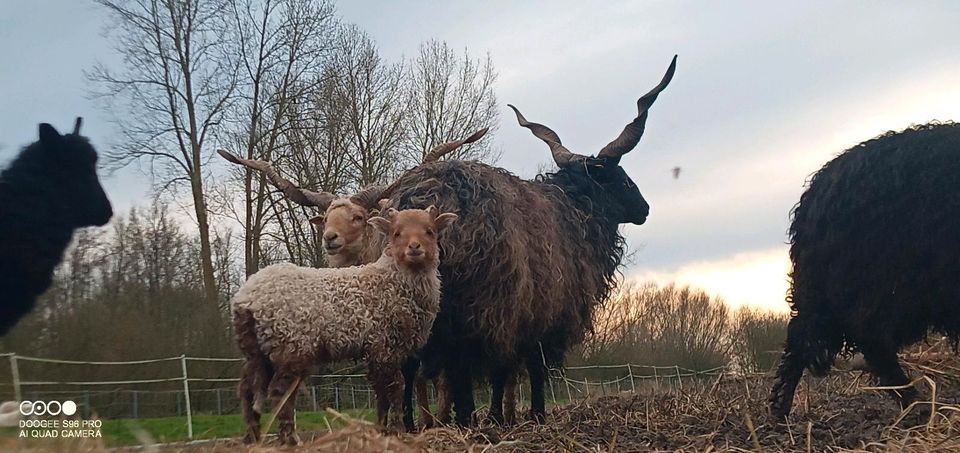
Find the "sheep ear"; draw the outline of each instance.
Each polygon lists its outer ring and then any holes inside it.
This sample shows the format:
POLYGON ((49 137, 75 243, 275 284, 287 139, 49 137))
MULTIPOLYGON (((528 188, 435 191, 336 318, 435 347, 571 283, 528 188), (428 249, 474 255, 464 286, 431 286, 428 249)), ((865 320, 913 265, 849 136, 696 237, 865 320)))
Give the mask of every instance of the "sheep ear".
POLYGON ((460 217, 456 214, 452 213, 445 213, 438 216, 435 221, 437 232, 442 231, 460 217))
POLYGON ((384 234, 389 236, 391 227, 391 222, 385 218, 377 216, 372 218, 368 219, 368 223, 376 228, 384 234))
POLYGON ((377 204, 379 210, 382 211, 387 208, 390 202, 390 200, 386 198, 382 199, 380 199, 377 204))
POLYGON ((47 123, 41 123, 39 126, 39 138, 41 143, 45 145, 54 145, 59 143, 62 136, 59 133, 53 126, 47 123))
POLYGON ((385 212, 385 216, 389 219, 393 218, 397 215, 399 211, 398 211, 394 208, 390 208, 385 212))
POLYGON ((321 227, 323 227, 325 223, 325 216, 323 215, 319 215, 313 217, 309 219, 309 223, 321 227))
POLYGON ((435 205, 430 205, 426 210, 430 217, 435 219, 439 216, 439 212, 435 205))

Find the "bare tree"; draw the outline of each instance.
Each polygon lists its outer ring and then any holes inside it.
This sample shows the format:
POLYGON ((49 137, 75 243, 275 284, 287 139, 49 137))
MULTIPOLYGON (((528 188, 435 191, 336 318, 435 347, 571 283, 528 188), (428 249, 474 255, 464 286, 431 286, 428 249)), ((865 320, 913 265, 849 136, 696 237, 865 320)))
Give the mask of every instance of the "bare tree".
MULTIPOLYGON (((241 64, 238 95, 235 111, 238 129, 233 135, 238 151, 247 158, 262 160, 283 159, 284 149, 289 150, 289 135, 300 135, 301 100, 315 97, 322 82, 323 66, 334 24, 333 5, 323 0, 267 0, 260 2, 249 0, 235 0, 233 4, 233 19, 236 30, 241 64)), ((261 240, 267 227, 271 204, 268 185, 261 174, 238 168, 241 177, 243 192, 243 213, 235 216, 244 228, 244 265, 246 274, 250 275, 257 271, 261 262, 261 240)))
POLYGON ((404 103, 402 65, 386 63, 381 57, 375 44, 367 34, 354 25, 342 27, 336 41, 336 48, 329 63, 329 74, 335 78, 331 100, 340 108, 346 122, 348 145, 347 159, 353 172, 353 180, 358 188, 383 182, 397 173, 409 163, 403 161, 397 150, 404 136, 404 115, 409 109, 404 103))
POLYGON ((223 44, 230 37, 229 14, 231 3, 227 0, 95 0, 112 15, 108 33, 125 61, 123 67, 115 71, 98 63, 88 74, 107 110, 114 113, 123 141, 107 155, 117 167, 144 159, 163 190, 189 184, 199 234, 199 245, 205 298, 209 304, 217 304, 217 288, 211 254, 210 226, 204 188, 204 165, 213 147, 205 147, 229 106, 237 85, 237 60, 223 44))
MULTIPOLYGON (((499 117, 494 86, 497 76, 489 54, 483 59, 473 60, 466 49, 460 57, 443 41, 431 40, 421 44, 417 57, 409 63, 406 82, 408 114, 405 123, 406 133, 402 145, 407 157, 419 163, 427 152, 438 144, 469 135, 473 131, 488 127, 492 132, 497 128, 499 117)), ((489 139, 463 147, 450 155, 449 159, 472 159, 494 161, 500 156, 492 149, 489 139)))

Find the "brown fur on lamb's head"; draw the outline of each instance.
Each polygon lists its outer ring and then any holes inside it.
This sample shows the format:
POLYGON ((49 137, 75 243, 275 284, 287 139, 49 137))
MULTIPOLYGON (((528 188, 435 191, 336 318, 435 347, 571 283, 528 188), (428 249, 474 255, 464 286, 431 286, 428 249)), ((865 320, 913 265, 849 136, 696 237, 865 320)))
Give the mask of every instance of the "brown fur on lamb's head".
POLYGON ((391 208, 387 210, 384 217, 372 217, 368 222, 375 227, 389 239, 389 244, 384 253, 390 254, 401 268, 416 272, 432 269, 436 269, 439 263, 439 253, 437 239, 438 235, 459 217, 453 213, 446 213, 440 214, 437 208, 432 205, 425 209, 410 209, 401 211, 391 208))

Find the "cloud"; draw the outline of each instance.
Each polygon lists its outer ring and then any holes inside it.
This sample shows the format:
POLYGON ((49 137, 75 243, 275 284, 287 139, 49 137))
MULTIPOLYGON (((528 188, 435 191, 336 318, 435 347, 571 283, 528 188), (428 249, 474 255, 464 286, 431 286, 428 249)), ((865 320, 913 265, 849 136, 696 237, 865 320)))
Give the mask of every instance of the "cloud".
POLYGON ((640 269, 627 275, 625 279, 636 281, 652 281, 662 285, 673 283, 701 288, 712 295, 721 297, 733 307, 744 305, 779 311, 789 311, 784 299, 788 286, 787 276, 790 266, 786 247, 770 249, 738 253, 732 256, 716 260, 690 262, 670 271, 647 269, 640 269))

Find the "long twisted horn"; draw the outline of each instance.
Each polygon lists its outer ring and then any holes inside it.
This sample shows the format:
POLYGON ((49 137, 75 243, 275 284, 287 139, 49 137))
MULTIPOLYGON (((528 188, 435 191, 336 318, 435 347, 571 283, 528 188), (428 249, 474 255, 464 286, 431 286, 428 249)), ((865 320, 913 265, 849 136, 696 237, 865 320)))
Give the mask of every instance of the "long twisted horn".
POLYGON ((603 158, 617 162, 623 155, 632 150, 636 146, 644 132, 648 111, 660 93, 665 89, 672 79, 676 66, 677 56, 675 55, 660 83, 637 101, 638 109, 638 115, 632 122, 627 125, 618 137, 603 148, 596 157, 603 158))
POLYGON ((248 168, 262 172, 273 185, 279 189, 291 200, 303 206, 315 206, 324 210, 337 198, 335 195, 325 192, 316 192, 301 188, 281 176, 273 167, 269 162, 264 161, 241 158, 223 149, 218 149, 217 152, 225 159, 235 164, 242 165, 248 168))
POLYGON ((356 194, 350 197, 351 201, 369 210, 377 208, 379 200, 385 197, 388 186, 382 185, 376 185, 374 186, 370 186, 362 190, 356 194))
POLYGON ((464 144, 476 142, 488 131, 488 128, 484 128, 464 139, 451 141, 439 145, 433 148, 423 159, 423 163, 439 161, 438 160, 443 156, 455 150, 464 144))
MULTIPOLYGON (((360 192, 350 197, 351 201, 359 205, 368 209, 373 209, 378 207, 379 200, 390 197, 398 186, 398 181, 395 181, 389 185, 380 185, 370 186, 364 189, 360 192)), ((489 129, 484 127, 465 139, 456 140, 444 143, 433 148, 423 159, 423 163, 434 162, 438 160, 444 155, 449 153, 455 150, 464 144, 478 141, 489 129)))
POLYGON ((545 142, 549 147, 553 156, 554 160, 558 166, 562 166, 575 159, 581 159, 584 157, 570 151, 562 145, 560 138, 553 130, 541 124, 527 121, 517 108, 509 104, 507 105, 515 112, 519 124, 523 127, 527 128, 538 138, 545 142))

